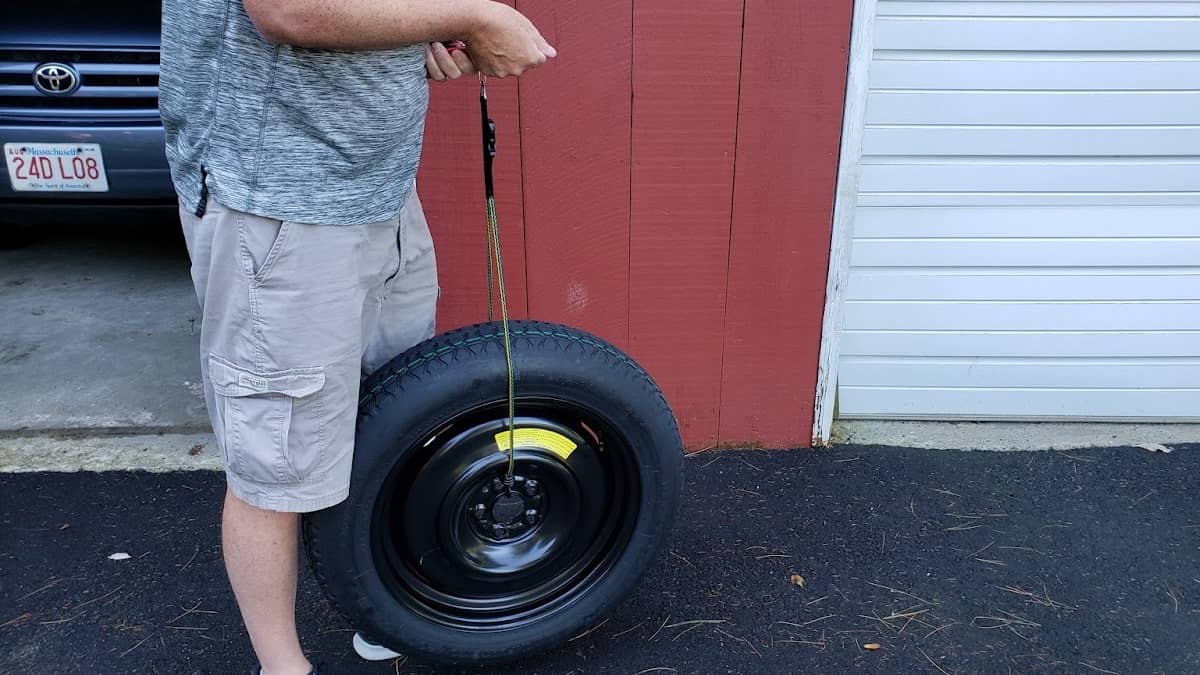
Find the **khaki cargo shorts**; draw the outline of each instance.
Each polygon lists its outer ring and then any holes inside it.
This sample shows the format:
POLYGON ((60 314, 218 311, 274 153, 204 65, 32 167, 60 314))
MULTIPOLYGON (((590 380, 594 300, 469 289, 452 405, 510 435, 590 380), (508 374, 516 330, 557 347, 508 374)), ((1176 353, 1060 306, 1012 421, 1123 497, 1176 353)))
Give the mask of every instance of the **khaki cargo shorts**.
POLYGON ((182 226, 192 264, 191 271, 202 313, 201 356, 204 390, 210 418, 224 460, 229 487, 236 496, 257 508, 304 513, 334 505, 348 496, 360 380, 404 350, 433 335, 439 291, 433 243, 415 190, 397 219, 368 225, 309 225, 264 218, 232 210, 210 198, 203 218, 181 209, 182 226))

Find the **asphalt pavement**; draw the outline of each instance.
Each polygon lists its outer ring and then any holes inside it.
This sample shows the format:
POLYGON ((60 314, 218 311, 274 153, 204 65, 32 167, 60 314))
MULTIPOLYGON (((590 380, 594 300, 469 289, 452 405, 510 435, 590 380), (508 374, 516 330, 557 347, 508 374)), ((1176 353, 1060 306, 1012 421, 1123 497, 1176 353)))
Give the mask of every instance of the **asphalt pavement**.
MULTIPOLYGON (((841 446, 832 451, 702 453, 688 459, 685 505, 673 542, 633 597, 611 616, 552 653, 500 668, 451 670, 403 659, 371 665, 357 660, 350 648, 350 633, 305 570, 298 599, 303 644, 334 673, 650 674, 767 673, 1200 673, 1200 514, 1196 510, 1200 446, 1175 447, 1170 454, 1138 448, 1033 452, 968 452, 841 446)), ((219 560, 217 513, 223 487, 219 472, 0 474, 0 673, 242 673, 254 662, 219 560)))

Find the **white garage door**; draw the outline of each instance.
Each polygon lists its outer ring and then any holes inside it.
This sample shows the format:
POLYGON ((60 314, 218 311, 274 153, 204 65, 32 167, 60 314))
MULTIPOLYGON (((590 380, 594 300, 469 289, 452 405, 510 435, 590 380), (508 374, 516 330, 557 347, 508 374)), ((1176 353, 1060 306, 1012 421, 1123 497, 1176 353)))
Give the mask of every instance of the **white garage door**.
POLYGON ((910 2, 879 0, 877 13, 839 366, 838 409, 842 418, 1018 419, 1081 418, 1200 419, 1200 48, 1200 2, 953 0, 910 2))

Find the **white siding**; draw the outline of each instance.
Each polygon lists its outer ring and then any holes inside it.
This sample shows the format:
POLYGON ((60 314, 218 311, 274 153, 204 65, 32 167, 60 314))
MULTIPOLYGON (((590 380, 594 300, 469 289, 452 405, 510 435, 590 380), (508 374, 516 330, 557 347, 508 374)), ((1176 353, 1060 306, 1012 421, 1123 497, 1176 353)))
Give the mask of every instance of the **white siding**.
POLYGON ((1200 419, 1200 2, 1061 0, 878 0, 838 373, 838 410, 841 417, 977 419, 1200 419))

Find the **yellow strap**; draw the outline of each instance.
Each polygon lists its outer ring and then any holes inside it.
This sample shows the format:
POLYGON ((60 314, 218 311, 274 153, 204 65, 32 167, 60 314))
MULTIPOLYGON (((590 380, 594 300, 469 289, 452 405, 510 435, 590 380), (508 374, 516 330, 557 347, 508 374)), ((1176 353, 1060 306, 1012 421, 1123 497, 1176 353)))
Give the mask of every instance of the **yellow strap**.
POLYGON ((500 237, 492 188, 492 158, 495 153, 494 125, 487 112, 486 78, 480 73, 480 101, 484 138, 484 171, 487 212, 487 226, 490 243, 488 247, 487 287, 488 297, 488 322, 493 322, 493 285, 497 289, 500 302, 508 383, 508 466, 504 483, 511 489, 513 483, 515 464, 515 395, 514 368, 511 349, 511 338, 505 284, 503 274, 500 237), (493 281, 493 263, 495 271, 495 278, 493 281))
POLYGON ((489 196, 487 200, 487 216, 489 237, 492 243, 489 249, 488 284, 489 306, 488 320, 492 322, 492 260, 495 265, 495 284, 498 292, 504 341, 504 346, 508 383, 508 430, 509 434, 508 455, 508 466, 505 479, 511 484, 515 468, 515 392, 514 369, 511 347, 511 338, 509 326, 509 318, 503 270, 500 239, 495 207, 494 197, 489 196))

